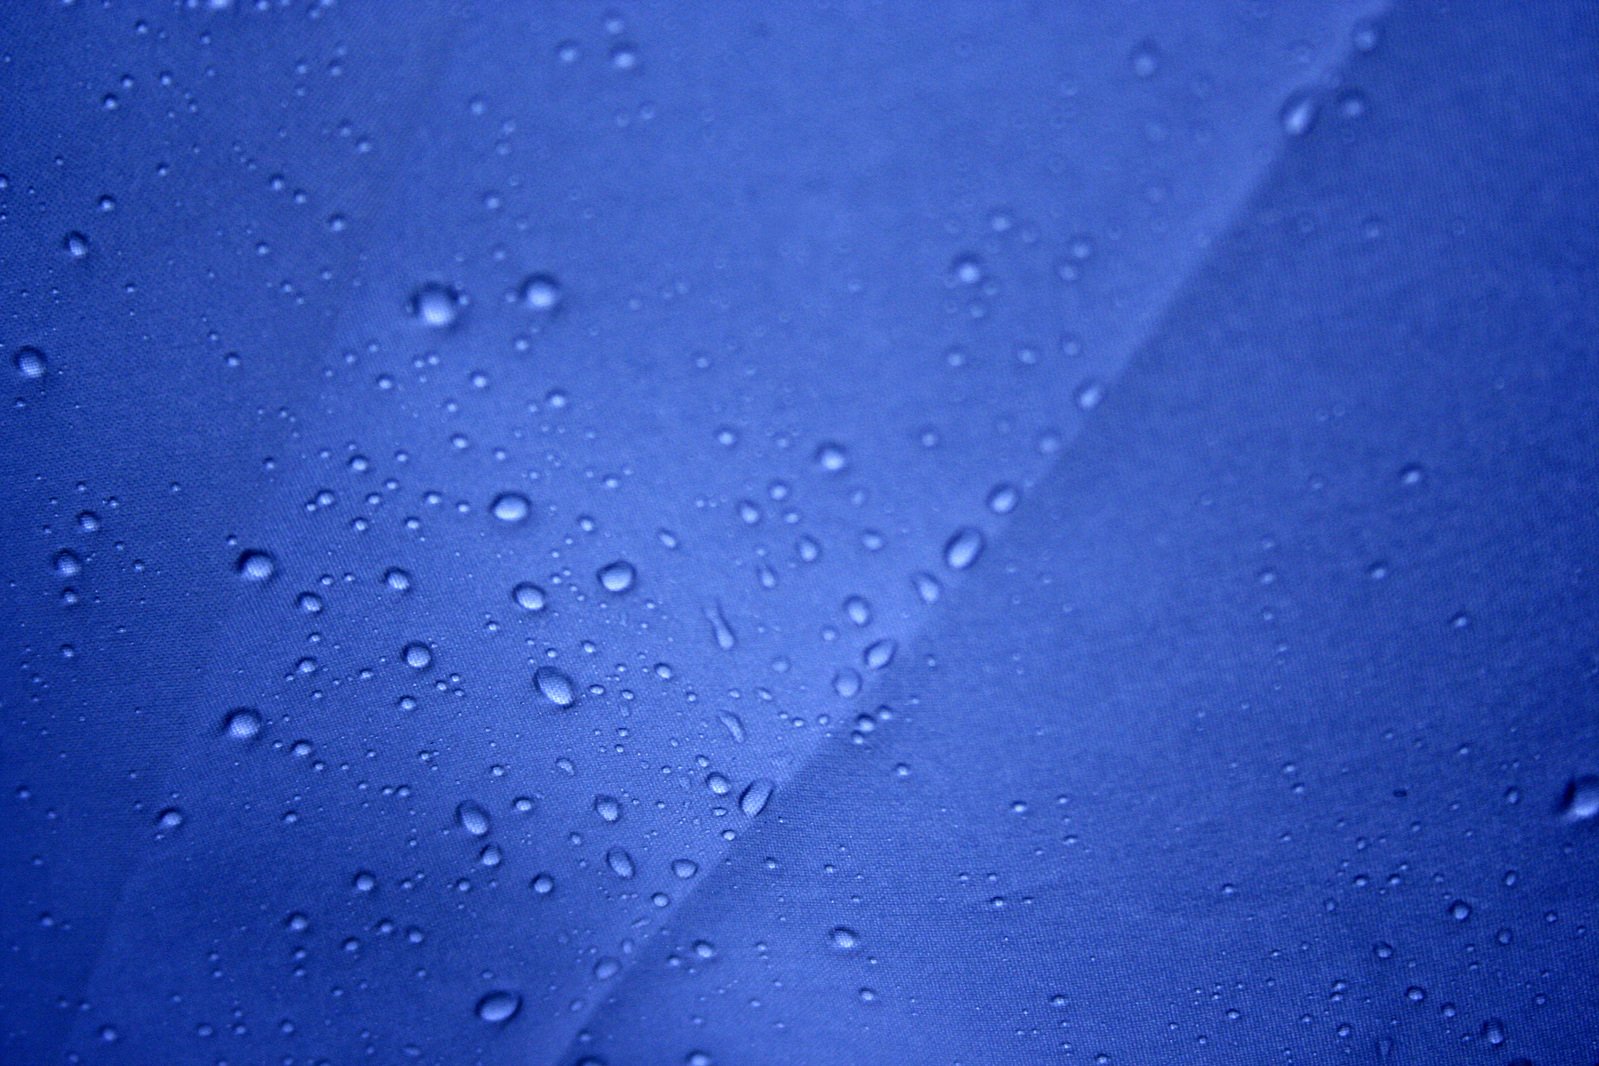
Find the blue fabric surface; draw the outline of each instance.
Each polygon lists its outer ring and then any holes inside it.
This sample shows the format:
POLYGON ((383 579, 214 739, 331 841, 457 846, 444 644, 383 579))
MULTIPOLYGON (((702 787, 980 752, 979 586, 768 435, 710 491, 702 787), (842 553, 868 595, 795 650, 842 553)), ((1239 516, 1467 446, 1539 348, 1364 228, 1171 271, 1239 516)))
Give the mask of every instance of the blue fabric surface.
POLYGON ((0 338, 11 401, 2 428, 5 677, 0 686, 0 1063, 178 1064, 1468 1063, 1599 1063, 1599 13, 1588 3, 759 4, 21 0, 0 6, 0 338))

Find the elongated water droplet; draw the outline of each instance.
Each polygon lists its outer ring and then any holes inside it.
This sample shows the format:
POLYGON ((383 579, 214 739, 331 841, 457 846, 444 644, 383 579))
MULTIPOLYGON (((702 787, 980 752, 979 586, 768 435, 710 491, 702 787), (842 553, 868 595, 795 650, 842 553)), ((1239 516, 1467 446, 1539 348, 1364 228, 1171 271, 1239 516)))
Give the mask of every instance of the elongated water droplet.
POLYGON ((732 651, 737 643, 736 635, 726 620, 719 602, 705 608, 705 615, 712 627, 713 635, 718 647, 724 651, 732 651))
POLYGON ((772 797, 775 787, 774 783, 769 779, 761 778, 753 781, 746 787, 740 797, 739 803, 741 811, 748 817, 754 818, 763 811, 772 797))
POLYGON ((961 571, 970 567, 977 561, 985 546, 985 538, 981 531, 973 527, 963 527, 955 532, 946 543, 944 550, 944 561, 951 570, 961 571))

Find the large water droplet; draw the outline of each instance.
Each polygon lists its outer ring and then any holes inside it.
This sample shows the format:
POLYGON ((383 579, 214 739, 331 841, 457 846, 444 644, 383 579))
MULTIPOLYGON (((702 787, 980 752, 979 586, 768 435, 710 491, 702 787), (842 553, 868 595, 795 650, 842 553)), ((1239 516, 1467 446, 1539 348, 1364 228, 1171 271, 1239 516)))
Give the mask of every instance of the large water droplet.
POLYGON ((565 709, 570 707, 577 701, 577 690, 571 678, 554 666, 542 666, 536 670, 533 679, 535 686, 543 697, 558 708, 565 709))
POLYGON ((402 658, 406 665, 416 670, 425 670, 432 664, 433 656, 431 649, 424 642, 410 642, 402 647, 402 658))
POLYGON ((605 590, 614 594, 625 593, 633 587, 636 577, 636 570, 632 564, 624 560, 617 560, 602 566, 596 574, 601 585, 605 590))
POLYGON ((973 527, 963 527, 955 532, 946 543, 944 550, 944 561, 949 568, 959 571, 969 568, 977 561, 985 546, 986 541, 981 531, 973 527))

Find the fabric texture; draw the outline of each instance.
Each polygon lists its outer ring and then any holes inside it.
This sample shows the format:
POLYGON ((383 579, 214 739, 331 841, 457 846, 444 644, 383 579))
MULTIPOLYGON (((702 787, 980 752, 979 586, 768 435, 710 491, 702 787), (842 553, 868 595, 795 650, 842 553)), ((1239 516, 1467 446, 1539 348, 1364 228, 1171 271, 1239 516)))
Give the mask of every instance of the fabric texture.
POLYGON ((0 684, 0 1063, 260 1064, 1507 1063, 1599 1063, 1599 11, 1575 2, 700 4, 279 0, 151 3, 21 0, 0 6, 0 330, 11 402, 2 427, 5 679, 0 684))

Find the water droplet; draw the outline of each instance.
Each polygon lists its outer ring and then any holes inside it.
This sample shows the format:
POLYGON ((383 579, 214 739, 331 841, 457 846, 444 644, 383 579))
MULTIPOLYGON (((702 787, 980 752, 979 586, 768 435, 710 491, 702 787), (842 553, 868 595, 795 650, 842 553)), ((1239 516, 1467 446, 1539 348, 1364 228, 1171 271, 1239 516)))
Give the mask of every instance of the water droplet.
POLYGON ((245 580, 255 582, 264 582, 272 578, 277 570, 274 556, 264 551, 250 550, 239 555, 235 564, 236 573, 245 580))
POLYGON ((1599 819, 1599 776, 1591 775, 1579 775, 1568 781, 1560 802, 1560 812, 1567 820, 1583 822, 1599 819))
POLYGON ((181 809, 174 807, 168 807, 159 812, 157 816, 157 826, 163 830, 170 831, 178 828, 185 822, 185 815, 181 809))
POLYGON ((774 783, 769 779, 761 778, 753 781, 745 788, 739 799, 740 810, 748 817, 754 818, 763 811, 772 797, 775 787, 774 783))
POLYGON ((834 442, 825 442, 817 448, 814 458, 817 466, 825 472, 836 473, 844 471, 849 465, 847 452, 842 446, 834 442))
POLYGON ((1075 391, 1074 400, 1079 409, 1085 412, 1094 410, 1102 403, 1105 396, 1105 387, 1099 380, 1091 379, 1081 383, 1075 391))
POLYGON ((884 669, 893 661, 897 648, 897 642, 892 639, 886 638, 868 645, 864 650, 862 657, 864 663, 869 669, 876 670, 884 669))
POLYGON ((86 235, 77 231, 71 231, 63 239, 63 248, 73 260, 82 260, 89 254, 89 241, 86 235))
POLYGON ((563 295, 559 281, 551 275, 541 273, 530 276, 523 282, 520 295, 523 303, 529 309, 544 314, 551 314, 560 307, 563 295))
POLYGON ((224 721, 224 734, 233 740, 248 741, 258 736, 262 728, 262 718, 258 711, 250 708, 238 708, 229 712, 224 721))
POLYGON ((737 643, 736 635, 726 620, 719 602, 713 604, 705 609, 705 615, 712 627, 713 635, 717 645, 723 651, 732 651, 737 643))
POLYGON ((530 886, 537 895, 548 895, 553 892, 555 885, 553 878, 547 873, 540 873, 530 880, 530 886))
POLYGON ((512 598, 518 607, 530 612, 537 612, 545 609, 547 602, 547 597, 544 589, 537 585, 529 582, 522 582, 512 588, 512 598))
POLYGON ((829 933, 829 941, 832 948, 836 951, 846 953, 855 950, 859 944, 859 938, 855 931, 847 927, 839 926, 833 928, 829 933))
POLYGON ((427 283, 418 288, 412 295, 409 302, 410 313, 426 326, 436 329, 447 329, 457 324, 464 301, 462 294, 452 287, 438 283, 427 283))
POLYGON ((536 670, 533 678, 535 686, 543 697, 558 708, 564 709, 569 708, 577 701, 577 690, 571 678, 554 666, 543 666, 536 670))
POLYGON ((677 878, 686 880, 692 878, 698 873, 699 867, 695 861, 687 858, 674 859, 671 865, 672 872, 677 878))
POLYGON ((1450 904, 1448 909, 1451 917, 1458 921, 1463 922, 1470 918, 1472 911, 1471 906, 1463 900, 1456 899, 1450 904))
POLYGON ((52 568, 59 577, 68 578, 74 577, 81 573, 83 566, 82 560, 76 553, 69 549, 63 549, 55 554, 52 558, 52 568))
POLYGON ((935 576, 924 572, 919 572, 912 575, 912 583, 918 596, 924 604, 931 605, 939 600, 942 590, 942 586, 935 576))
POLYGON ((963 527, 955 532, 946 543, 944 550, 944 561, 951 570, 961 571, 967 569, 975 563, 983 551, 986 542, 982 532, 973 527, 963 527))
POLYGON ((527 496, 514 492, 505 492, 495 497, 491 504, 491 512, 495 518, 508 524, 516 524, 526 521, 531 513, 531 505, 527 496))
POLYGON ((957 257, 951 264, 951 274, 958 283, 965 285, 976 285, 982 281, 985 273, 982 262, 975 254, 964 254, 957 257))
POLYGON ((516 992, 500 990, 487 993, 479 1000, 476 1007, 476 1013, 481 1020, 494 1024, 502 1024, 511 1020, 518 1012, 521 1006, 521 996, 516 992))
POLYGON ((1136 76, 1143 79, 1151 78, 1158 71, 1160 59, 1160 50, 1154 41, 1146 39, 1140 42, 1134 49, 1130 57, 1130 63, 1136 76))
POLYGON ((433 656, 431 649, 424 642, 412 642, 405 644, 401 651, 402 658, 406 665, 416 670, 425 670, 432 664, 433 656))
POLYGON ((1280 121, 1285 132, 1291 137, 1300 137, 1309 132, 1314 125, 1318 115, 1319 107, 1316 97, 1308 90, 1301 90, 1293 93, 1287 98, 1279 114, 1280 121))
POLYGON ((474 837, 482 837, 488 834, 491 828, 491 818, 487 811, 477 803, 469 800, 458 804, 455 813, 457 823, 474 837))
POLYGON ((617 560, 602 566, 596 574, 601 585, 605 590, 614 594, 625 593, 633 587, 636 577, 636 570, 632 564, 624 560, 617 560))
POLYGON ((992 489, 987 498, 987 505, 992 512, 997 515, 1006 515, 1012 512, 1019 502, 1019 490, 1013 485, 1009 483, 1001 483, 992 489))
POLYGON ((17 349, 13 357, 13 364, 17 372, 23 377, 30 380, 38 380, 45 375, 47 368, 47 362, 43 352, 34 347, 26 346, 17 349))
POLYGON ((397 568, 390 568, 383 574, 383 580, 386 586, 395 592, 406 592, 412 587, 412 577, 407 571, 397 568))
POLYGON ((624 879, 633 878, 635 871, 635 866, 632 857, 626 850, 619 847, 613 847, 606 852, 605 859, 608 866, 615 875, 624 879))
POLYGON ((613 824, 619 821, 622 816, 622 807, 620 803, 615 797, 603 794, 595 795, 593 803, 594 812, 604 821, 613 824))

